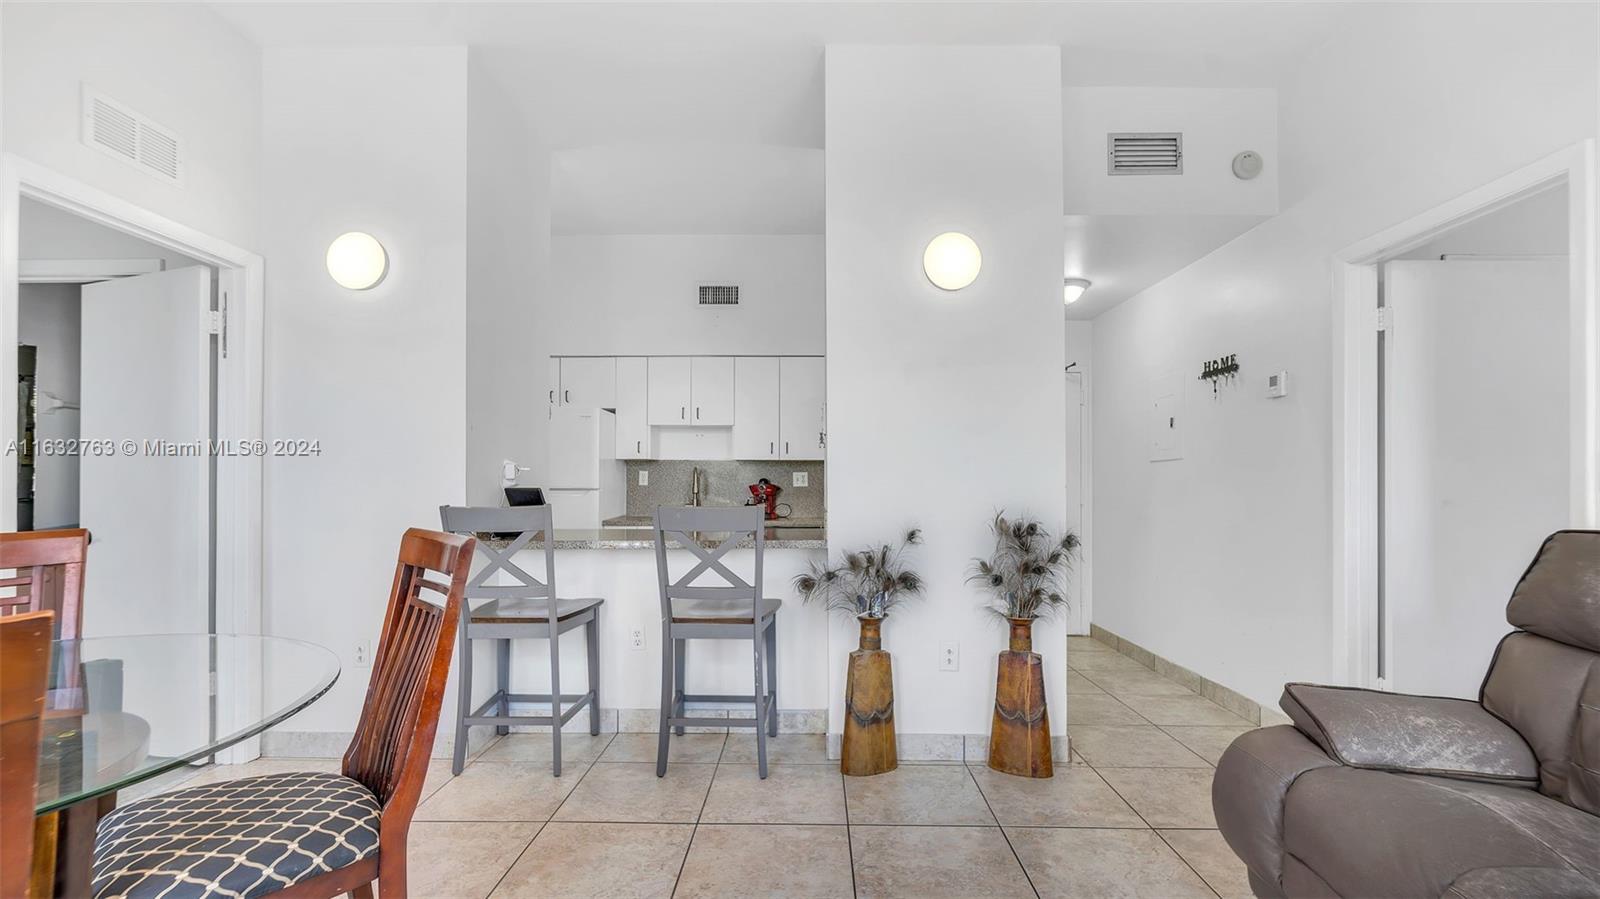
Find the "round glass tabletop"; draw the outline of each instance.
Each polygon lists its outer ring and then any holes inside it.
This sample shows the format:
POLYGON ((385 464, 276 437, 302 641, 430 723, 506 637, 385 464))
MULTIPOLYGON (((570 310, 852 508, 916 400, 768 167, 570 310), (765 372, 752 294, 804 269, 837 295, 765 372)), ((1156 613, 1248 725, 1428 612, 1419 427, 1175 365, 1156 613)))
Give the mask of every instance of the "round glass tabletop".
POLYGON ((36 813, 43 813, 129 786, 207 756, 276 725, 310 705, 330 689, 341 671, 336 655, 324 647, 294 639, 254 635, 171 634, 97 637, 52 644, 51 674, 41 738, 36 813))

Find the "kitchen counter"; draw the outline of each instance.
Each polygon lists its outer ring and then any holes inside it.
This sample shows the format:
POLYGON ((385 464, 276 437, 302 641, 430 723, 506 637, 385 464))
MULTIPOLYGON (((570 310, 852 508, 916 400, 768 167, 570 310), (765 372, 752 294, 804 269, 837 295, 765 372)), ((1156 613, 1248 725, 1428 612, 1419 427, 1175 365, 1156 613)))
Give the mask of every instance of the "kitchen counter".
MULTIPOLYGON (((558 529, 555 534, 555 549, 560 550, 615 549, 653 549, 655 544, 653 531, 640 527, 609 527, 598 529, 558 529)), ((784 526, 765 529, 765 546, 769 549, 827 549, 825 528, 818 527, 792 527, 784 526)), ((488 545, 503 549, 511 541, 480 534, 479 539, 488 545)), ((700 541, 704 547, 713 548, 721 544, 720 535, 712 535, 700 541)), ((753 540, 745 538, 737 546, 741 548, 753 547, 753 540)))
MULTIPOLYGON (((653 517, 649 515, 624 515, 607 519, 601 523, 603 528, 653 528, 653 517)), ((773 528, 790 529, 802 528, 807 529, 822 529, 825 525, 823 518, 790 517, 769 521, 768 525, 773 528)))

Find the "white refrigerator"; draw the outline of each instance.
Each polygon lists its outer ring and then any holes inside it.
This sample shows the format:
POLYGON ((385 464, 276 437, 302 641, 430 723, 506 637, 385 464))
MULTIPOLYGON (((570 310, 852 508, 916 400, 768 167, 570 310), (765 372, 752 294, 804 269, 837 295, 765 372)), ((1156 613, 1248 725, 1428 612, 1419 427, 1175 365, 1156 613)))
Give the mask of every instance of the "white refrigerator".
POLYGON ((625 463, 616 458, 615 445, 616 414, 611 409, 558 407, 551 410, 549 437, 549 474, 546 490, 556 529, 598 529, 604 520, 624 514, 626 508, 625 463))

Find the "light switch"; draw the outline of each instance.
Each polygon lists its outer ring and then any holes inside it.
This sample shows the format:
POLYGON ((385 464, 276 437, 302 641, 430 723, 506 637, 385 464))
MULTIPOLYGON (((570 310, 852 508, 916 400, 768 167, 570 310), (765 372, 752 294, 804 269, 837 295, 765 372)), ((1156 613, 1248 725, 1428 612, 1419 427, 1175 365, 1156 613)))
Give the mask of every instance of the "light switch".
POLYGON ((800 471, 792 472, 792 486, 798 488, 809 487, 809 477, 808 472, 800 471))
POLYGON ((641 468, 638 472, 638 486, 648 486, 649 483, 648 470, 641 468))

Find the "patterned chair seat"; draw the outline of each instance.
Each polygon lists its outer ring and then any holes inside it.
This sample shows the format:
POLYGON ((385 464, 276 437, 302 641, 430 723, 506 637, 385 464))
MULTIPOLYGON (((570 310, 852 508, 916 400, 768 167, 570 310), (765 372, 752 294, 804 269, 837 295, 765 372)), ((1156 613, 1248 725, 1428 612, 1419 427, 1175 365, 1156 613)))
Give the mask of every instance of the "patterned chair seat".
POLYGON ((371 791, 356 781, 338 774, 305 772, 267 775, 194 787, 142 800, 113 811, 100 822, 94 849, 93 897, 162 897, 166 899, 245 899, 267 895, 309 878, 353 864, 378 852, 379 806, 371 791))

